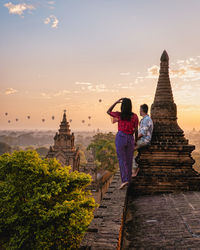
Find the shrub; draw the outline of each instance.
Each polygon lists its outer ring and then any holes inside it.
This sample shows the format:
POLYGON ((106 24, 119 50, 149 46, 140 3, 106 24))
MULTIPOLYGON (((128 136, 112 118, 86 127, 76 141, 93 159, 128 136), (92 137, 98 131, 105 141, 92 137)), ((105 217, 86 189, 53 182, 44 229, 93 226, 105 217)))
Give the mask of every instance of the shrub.
POLYGON ((2 245, 7 249, 77 249, 84 234, 93 217, 93 211, 98 205, 91 196, 91 192, 84 189, 91 183, 91 175, 75 171, 70 173, 70 166, 63 167, 56 159, 41 159, 36 151, 32 150, 27 151, 14 151, 12 155, 7 153, 0 157, 0 236, 2 245))
POLYGON ((98 169, 102 169, 107 170, 114 173, 115 172, 116 172, 118 165, 118 161, 116 152, 115 141, 115 136, 110 132, 108 133, 99 133, 94 136, 92 142, 88 145, 87 150, 92 150, 92 152, 95 158, 95 162, 97 165, 98 169))

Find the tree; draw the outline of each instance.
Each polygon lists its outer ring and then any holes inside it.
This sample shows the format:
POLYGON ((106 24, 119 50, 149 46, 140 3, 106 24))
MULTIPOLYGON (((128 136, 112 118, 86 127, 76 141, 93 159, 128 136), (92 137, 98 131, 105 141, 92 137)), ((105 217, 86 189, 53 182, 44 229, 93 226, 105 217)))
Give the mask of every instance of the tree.
POLYGON ((93 217, 93 211, 98 205, 91 196, 91 192, 85 189, 90 183, 92 179, 90 175, 76 171, 70 173, 71 166, 63 167, 55 158, 51 159, 41 159, 35 150, 28 150, 26 151, 15 151, 11 154, 6 153, 0 157, 0 237, 2 245, 7 249, 77 249, 84 234, 93 217))
POLYGON ((45 157, 46 156, 48 152, 48 148, 44 147, 39 147, 35 149, 40 155, 40 156, 44 156, 45 157))
POLYGON ((5 153, 10 153, 11 151, 11 146, 6 143, 2 142, 0 142, 0 155, 1 155, 5 153))
POLYGON ((84 151, 79 149, 80 159, 80 164, 81 166, 85 166, 87 163, 86 157, 84 151))
POLYGON ((92 150, 94 156, 98 167, 99 168, 111 171, 111 172, 115 172, 117 168, 118 164, 117 153, 116 155, 115 139, 115 135, 110 132, 108 133, 99 133, 94 136, 92 141, 87 148, 87 150, 92 150))
POLYGON ((17 146, 13 146, 12 149, 12 153, 14 151, 18 151, 22 150, 22 148, 16 145, 17 146))

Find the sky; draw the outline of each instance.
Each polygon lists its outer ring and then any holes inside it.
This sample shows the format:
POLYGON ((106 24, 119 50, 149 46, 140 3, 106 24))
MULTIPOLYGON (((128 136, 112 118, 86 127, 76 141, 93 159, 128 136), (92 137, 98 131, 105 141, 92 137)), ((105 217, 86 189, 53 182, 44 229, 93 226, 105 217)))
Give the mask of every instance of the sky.
MULTIPOLYGON (((62 118, 63 110, 66 110, 67 118, 72 120, 71 125, 71 130, 91 130, 95 129, 117 131, 117 124, 111 124, 110 118, 106 113, 107 109, 118 99, 122 97, 132 98, 133 110, 139 115, 139 104, 147 103, 150 107, 153 101, 158 78, 158 73, 161 55, 164 49, 168 51, 171 83, 175 102, 178 110, 178 122, 181 127, 186 130, 194 128, 200 129, 200 36, 199 29, 200 17, 199 13, 200 7, 200 0, 84 0, 59 0, 55 1, 41 0, 0 0, 0 129, 57 129, 62 118), (52 121, 52 116, 56 117, 52 121)), ((120 111, 119 103, 114 110, 120 111)))

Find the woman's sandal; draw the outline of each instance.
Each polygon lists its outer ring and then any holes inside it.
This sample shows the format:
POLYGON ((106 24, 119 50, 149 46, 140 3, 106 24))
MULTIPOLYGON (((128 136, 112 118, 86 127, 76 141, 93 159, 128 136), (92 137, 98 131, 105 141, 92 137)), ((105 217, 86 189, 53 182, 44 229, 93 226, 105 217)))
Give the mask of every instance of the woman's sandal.
POLYGON ((129 182, 125 182, 123 183, 122 183, 120 187, 117 189, 122 189, 123 188, 127 185, 128 185, 129 182))
POLYGON ((133 175, 132 173, 132 177, 136 177, 139 171, 139 169, 138 167, 136 171, 133 175))

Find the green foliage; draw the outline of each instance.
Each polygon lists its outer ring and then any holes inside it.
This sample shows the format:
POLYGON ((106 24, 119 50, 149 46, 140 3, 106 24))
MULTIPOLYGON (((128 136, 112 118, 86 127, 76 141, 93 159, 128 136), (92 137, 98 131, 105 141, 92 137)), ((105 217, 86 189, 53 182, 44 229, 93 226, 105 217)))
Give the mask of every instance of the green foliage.
POLYGON ((108 133, 99 133, 94 136, 92 141, 87 148, 87 150, 92 150, 93 153, 96 161, 95 161, 97 165, 97 168, 99 168, 111 171, 111 172, 115 172, 117 168, 118 164, 117 153, 116 155, 115 139, 115 135, 110 132, 108 133))
MULTIPOLYGON (((19 151, 23 149, 17 145, 12 147, 12 152, 15 151, 19 151)), ((9 151, 9 153, 10 153, 10 152, 9 151)))
POLYGON ((91 175, 75 171, 70 173, 70 166, 62 167, 60 163, 55 159, 41 159, 36 151, 32 150, 26 151, 14 151, 13 154, 5 154, 0 157, 0 240, 3 246, 7 249, 77 249, 84 234, 93 217, 94 208, 99 206, 91 196, 91 192, 84 189, 91 183, 91 175))
POLYGON ((79 148, 80 160, 80 164, 81 166, 85 166, 87 163, 86 157, 84 151, 80 149, 79 148))

